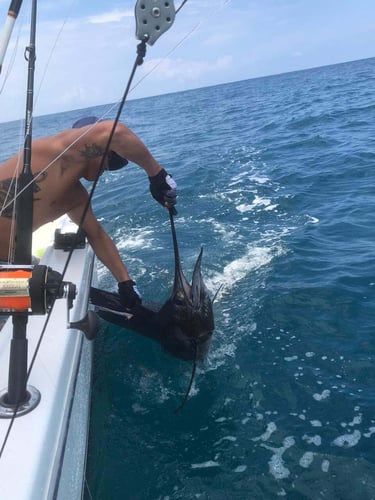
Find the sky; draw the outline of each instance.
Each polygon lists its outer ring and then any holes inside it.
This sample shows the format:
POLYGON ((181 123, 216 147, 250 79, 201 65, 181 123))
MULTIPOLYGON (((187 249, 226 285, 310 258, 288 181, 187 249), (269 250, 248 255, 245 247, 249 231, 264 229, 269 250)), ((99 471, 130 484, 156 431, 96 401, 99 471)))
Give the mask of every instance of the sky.
MULTIPOLYGON (((153 46, 148 46, 144 65, 138 66, 130 99, 150 96, 355 60, 375 57, 375 0, 188 0, 177 15, 173 26, 159 38, 153 46)), ((36 51, 35 96, 34 115, 43 115, 115 102, 121 98, 135 60, 137 41, 135 36, 134 1, 124 0, 39 0, 36 51)), ((30 0, 24 0, 14 30, 0 77, 0 123, 24 117, 27 73, 24 51, 29 42, 30 0)), ((5 21, 10 0, 0 0, 0 34, 5 21)), ((182 0, 173 2, 178 9, 182 0)))

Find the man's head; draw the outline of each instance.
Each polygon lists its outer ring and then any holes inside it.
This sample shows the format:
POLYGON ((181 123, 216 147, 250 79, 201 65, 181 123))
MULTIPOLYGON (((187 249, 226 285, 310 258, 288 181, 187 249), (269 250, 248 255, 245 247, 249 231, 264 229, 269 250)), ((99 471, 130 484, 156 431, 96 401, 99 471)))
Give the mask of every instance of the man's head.
MULTIPOLYGON (((113 171, 120 169, 128 164, 128 160, 122 157, 115 152, 111 150, 108 154, 108 170, 113 171)), ((72 126, 72 128, 81 128, 90 125, 92 125, 100 121, 97 117, 93 116, 87 116, 89 117, 84 117, 76 121, 72 126)))

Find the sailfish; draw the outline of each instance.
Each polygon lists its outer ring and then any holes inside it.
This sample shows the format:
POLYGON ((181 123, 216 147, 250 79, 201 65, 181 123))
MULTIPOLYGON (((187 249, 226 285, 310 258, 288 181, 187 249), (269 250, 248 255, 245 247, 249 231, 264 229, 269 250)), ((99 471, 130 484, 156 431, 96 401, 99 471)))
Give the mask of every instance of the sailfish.
POLYGON ((202 247, 194 267, 191 285, 187 280, 182 270, 179 254, 173 216, 170 212, 174 251, 175 268, 174 273, 174 280, 170 296, 164 304, 156 308, 142 305, 135 306, 130 314, 124 310, 118 294, 91 287, 90 297, 92 304, 96 306, 99 316, 106 320, 123 328, 134 331, 159 342, 165 351, 176 357, 186 361, 203 359, 207 353, 214 330, 214 319, 212 302, 202 276, 201 267, 203 249, 202 247))

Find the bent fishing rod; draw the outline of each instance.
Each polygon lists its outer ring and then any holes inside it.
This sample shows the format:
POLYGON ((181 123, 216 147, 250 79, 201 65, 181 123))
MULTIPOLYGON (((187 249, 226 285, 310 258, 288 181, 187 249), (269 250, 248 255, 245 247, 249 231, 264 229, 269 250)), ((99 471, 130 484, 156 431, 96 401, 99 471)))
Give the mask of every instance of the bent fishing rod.
MULTIPOLYGON (((13 408, 13 412, 6 435, 0 448, 0 460, 3 453, 16 417, 21 406, 30 396, 27 384, 49 322, 54 303, 57 298, 68 298, 68 307, 74 296, 67 297, 62 290, 63 286, 74 285, 63 281, 74 250, 73 244, 62 273, 59 278, 59 285, 52 283, 56 276, 49 280, 48 270, 39 278, 40 288, 44 290, 45 296, 49 291, 48 304, 47 300, 40 307, 41 311, 31 311, 31 314, 47 314, 40 336, 29 367, 27 370, 27 325, 29 310, 13 313, 13 335, 9 365, 9 372, 8 393, 3 396, 6 400, 6 404, 13 408), (49 286, 51 290, 45 290, 49 286)), ((22 215, 17 217, 14 264, 31 269, 31 259, 33 210, 33 179, 31 168, 32 124, 35 64, 35 44, 36 34, 37 0, 32 0, 32 6, 30 36, 30 43, 26 50, 28 65, 28 76, 25 133, 24 154, 24 162, 19 181, 20 186, 16 195, 16 208, 22 215)), ((110 149, 110 144, 121 115, 133 79, 138 66, 142 64, 146 53, 146 44, 153 45, 160 36, 171 27, 174 21, 176 12, 174 7, 173 0, 167 2, 160 0, 138 0, 135 7, 136 27, 136 35, 140 42, 137 48, 137 56, 122 99, 99 167, 97 176, 92 188, 78 228, 76 240, 89 207, 103 166, 110 149)), ((18 0, 11 3, 10 16, 16 18, 22 2, 18 0)), ((0 48, 4 53, 9 41, 10 35, 8 27, 6 31, 7 36, 0 41, 0 48)), ((67 324, 72 328, 79 328, 79 322, 67 324)), ((187 0, 184 0, 177 11, 181 9, 187 0)), ((35 406, 39 403, 40 397, 36 401, 35 406)), ((33 272, 35 268, 47 266, 34 266, 33 272)))

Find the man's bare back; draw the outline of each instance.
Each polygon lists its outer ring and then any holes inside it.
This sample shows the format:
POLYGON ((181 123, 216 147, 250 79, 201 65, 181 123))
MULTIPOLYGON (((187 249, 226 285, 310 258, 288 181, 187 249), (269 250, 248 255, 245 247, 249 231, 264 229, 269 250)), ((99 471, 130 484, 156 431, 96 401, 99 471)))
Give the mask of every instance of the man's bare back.
MULTIPOLYGON (((31 169, 34 177, 33 190, 33 230, 34 230, 85 203, 87 199, 87 193, 79 179, 83 176, 85 167, 87 163, 80 153, 78 145, 74 145, 66 152, 59 157, 61 153, 70 144, 66 141, 70 136, 64 132, 55 136, 34 140, 32 147, 32 160, 31 169)), ((11 201, 15 194, 15 183, 12 179, 15 171, 21 171, 22 151, 8 160, 0 166, 0 207, 5 207, 0 220, 0 259, 7 260, 14 203, 11 201)))

